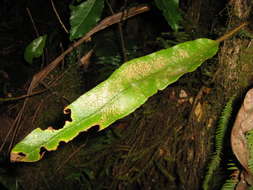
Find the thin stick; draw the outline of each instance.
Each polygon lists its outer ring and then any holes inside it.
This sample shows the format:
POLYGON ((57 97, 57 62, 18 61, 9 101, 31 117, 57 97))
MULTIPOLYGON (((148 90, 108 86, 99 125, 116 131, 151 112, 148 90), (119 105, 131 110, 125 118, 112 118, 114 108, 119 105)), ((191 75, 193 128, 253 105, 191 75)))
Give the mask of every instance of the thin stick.
POLYGON ((216 39, 216 42, 220 42, 219 43, 231 37, 232 36, 244 27, 248 25, 250 23, 248 22, 244 22, 242 23, 238 26, 222 36, 220 38, 216 39))
POLYGON ((39 33, 36 26, 30 11, 29 8, 26 8, 26 10, 32 23, 34 29, 37 37, 39 37, 39 33))
MULTIPOLYGON (((33 115, 32 122, 31 120, 32 125, 34 125, 36 118, 42 106, 42 104, 43 104, 45 99, 42 99, 36 109, 33 115)), ((47 100, 49 96, 47 96, 46 100, 47 100)))
POLYGON ((41 71, 35 75, 30 85, 34 88, 39 84, 39 82, 43 80, 59 63, 63 60, 66 55, 73 51, 73 49, 79 46, 83 43, 89 40, 92 35, 110 26, 123 20, 125 20, 136 15, 150 10, 150 8, 146 5, 141 5, 143 6, 134 7, 124 11, 108 17, 104 19, 95 27, 90 31, 87 34, 72 45, 59 56, 41 71))
POLYGON ((69 32, 62 21, 58 13, 54 4, 53 0, 51 0, 51 4, 54 12, 57 18, 65 32, 68 34, 69 32))
MULTIPOLYGON (((39 37, 40 36, 37 28, 34 21, 31 13, 29 9, 30 8, 26 8, 27 11, 30 19, 32 23, 34 29, 37 37, 39 37)), ((43 67, 45 58, 45 54, 43 52, 42 57, 41 69, 43 67)))
POLYGON ((56 172, 55 173, 62 169, 63 166, 67 164, 67 161, 68 163, 70 159, 71 160, 82 148, 86 146, 87 142, 85 142, 85 143, 78 147, 75 151, 71 153, 67 159, 63 161, 61 165, 55 170, 56 172))
POLYGON ((38 91, 31 94, 27 94, 16 97, 2 98, 0 98, 0 102, 14 101, 23 99, 29 97, 33 96, 38 95, 47 91, 49 89, 44 89, 39 91, 38 91))
MULTIPOLYGON (((64 69, 65 64, 65 60, 63 58, 61 65, 61 69, 64 69)), ((59 45, 60 45, 61 52, 64 52, 64 49, 62 43, 61 41, 59 45)))
MULTIPOLYGON (((22 111, 20 111, 12 124, 7 134, 6 135, 2 144, 0 147, 0 153, 3 151, 5 144, 6 143, 8 138, 10 135, 10 134, 13 130, 16 125, 18 119, 21 112, 22 111)), ((9 152, 8 153, 9 155, 9 152)))
MULTIPOLYGON (((125 45, 125 42, 123 34, 122 24, 120 21, 118 24, 118 28, 120 37, 121 45, 123 56, 123 61, 125 62, 127 61, 127 57, 125 45)), ((114 14, 114 12, 110 4, 109 4, 108 0, 106 0, 106 2, 110 10, 111 14, 114 14)), ((123 14, 122 17, 124 16, 123 14)))
MULTIPOLYGON (((244 27, 248 25, 250 23, 248 22, 244 22, 242 23, 238 26, 228 32, 222 36, 215 40, 215 41, 219 43, 225 40, 226 40, 231 37, 244 27)), ((190 116, 188 118, 188 123, 192 120, 194 111, 195 107, 196 109, 197 104, 201 98, 203 94, 204 88, 206 87, 201 87, 201 88, 198 93, 194 100, 190 114, 190 116)), ((213 77, 211 81, 214 81, 215 77, 216 79, 217 72, 216 72, 213 77)))

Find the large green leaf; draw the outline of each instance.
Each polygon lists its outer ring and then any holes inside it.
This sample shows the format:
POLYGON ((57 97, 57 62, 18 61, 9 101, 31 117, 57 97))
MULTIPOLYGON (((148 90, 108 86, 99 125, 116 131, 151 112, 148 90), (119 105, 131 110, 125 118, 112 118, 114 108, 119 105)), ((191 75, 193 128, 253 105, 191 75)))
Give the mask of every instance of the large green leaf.
POLYGON ((19 161, 32 162, 41 159, 40 151, 42 147, 48 150, 55 150, 61 141, 68 142, 78 135, 81 131, 86 131, 93 126, 98 125, 100 130, 105 128, 115 121, 131 113, 139 107, 151 96, 155 94, 158 90, 162 90, 175 81, 185 73, 194 71, 197 68, 206 60, 215 55, 218 49, 218 42, 207 39, 198 39, 198 40, 186 42, 167 49, 162 50, 140 58, 134 59, 125 63, 118 69, 106 80, 80 97, 70 105, 65 108, 65 112, 71 112, 71 117, 72 121, 67 121, 65 125, 62 129, 55 130, 51 128, 44 130, 38 128, 33 131, 23 140, 12 149, 11 156, 11 161, 19 161))
POLYGON ((46 42, 47 35, 42 35, 44 36, 41 36, 33 40, 26 48, 24 53, 24 57, 27 62, 31 64, 34 58, 38 58, 39 57, 43 54, 43 50, 45 46, 46 42))
POLYGON ((161 10, 164 16, 168 23, 174 31, 177 31, 179 29, 179 25, 182 19, 179 9, 179 0, 155 0, 155 3, 157 7, 161 10))
POLYGON ((73 40, 78 38, 82 36, 90 30, 97 22, 100 18, 104 5, 104 0, 88 0, 84 2, 77 6, 72 6, 71 9, 71 13, 70 22, 71 26, 70 35, 70 40, 73 40))

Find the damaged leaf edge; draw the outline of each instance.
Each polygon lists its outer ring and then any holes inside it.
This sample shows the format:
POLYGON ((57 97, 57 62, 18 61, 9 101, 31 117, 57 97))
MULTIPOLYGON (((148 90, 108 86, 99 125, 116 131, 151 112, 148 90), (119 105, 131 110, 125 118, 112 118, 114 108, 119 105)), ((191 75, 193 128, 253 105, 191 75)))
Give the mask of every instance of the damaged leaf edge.
MULTIPOLYGON (((28 157, 27 154, 21 151, 15 150, 15 146, 12 150, 10 154, 10 161, 13 162, 33 162, 41 160, 46 152, 49 152, 57 150, 60 145, 61 142, 66 143, 67 143, 72 140, 81 133, 86 132, 90 129, 95 126, 99 126, 99 132, 100 130, 100 125, 96 124, 93 125, 88 127, 83 130, 79 131, 76 135, 71 138, 70 138, 67 140, 59 140, 57 144, 57 145, 52 148, 47 147, 48 143, 46 142, 41 143, 40 145, 33 149, 34 150, 28 153, 32 153, 35 152, 39 150, 39 157, 36 159, 29 159, 29 155, 28 157), (42 149, 46 150, 42 152, 41 151, 42 149)), ((49 131, 55 131, 66 130, 65 126, 67 123, 71 123, 74 121, 65 121, 64 123, 64 127, 60 129, 54 129, 54 128, 50 126, 46 129, 37 128, 35 129, 27 136, 22 140, 24 140, 31 134, 36 130, 38 130, 42 132, 49 131)), ((58 133, 51 138, 58 138, 56 137, 61 134, 58 133)), ((65 110, 66 109, 71 109, 67 107, 63 109, 65 110)))
MULTIPOLYGON (((49 143, 45 142, 45 141, 41 144, 28 153, 28 155, 25 154, 14 147, 11 153, 11 161, 13 162, 17 161, 28 162, 32 162, 40 160, 43 156, 43 153, 45 153, 45 151, 41 153, 41 149, 43 148, 47 151, 52 151, 57 149, 60 144, 60 142, 64 142, 67 143, 73 139, 81 133, 86 131, 95 126, 100 126, 99 131, 105 128, 115 121, 109 121, 111 122, 105 124, 105 126, 101 126, 101 125, 100 121, 98 125, 98 122, 94 123, 91 123, 89 127, 89 125, 84 126, 83 130, 79 128, 79 129, 72 134, 72 136, 67 139, 57 139, 57 138, 61 133, 62 135, 61 130, 65 129, 64 130, 65 133, 67 129, 71 129, 74 127, 71 125, 66 127, 67 124, 68 126, 68 122, 71 123, 75 122, 75 126, 79 125, 79 127, 81 122, 83 122, 83 118, 82 120, 75 121, 74 117, 73 119, 72 117, 72 121, 65 121, 64 127, 60 129, 52 129, 55 131, 59 131, 59 133, 56 133, 51 139, 53 138, 57 140, 55 144, 54 144, 52 148, 48 147, 49 143), (30 153, 33 152, 38 152, 38 157, 34 156, 36 157, 36 159, 32 158, 31 154, 30 153), (20 154, 20 153, 25 155, 20 157, 22 158, 20 158, 15 155, 20 154)), ((176 81, 183 75, 188 72, 191 72, 197 68, 196 66, 196 68, 192 70, 188 70, 188 71, 184 73, 179 75, 169 82, 166 86, 161 88, 157 88, 153 94, 143 99, 143 103, 141 105, 145 102, 146 102, 149 97, 156 93, 160 90, 162 90, 172 83, 176 81)), ((89 115, 89 117, 95 114, 100 111, 107 104, 112 101, 117 97, 121 95, 126 89, 131 88, 131 83, 130 81, 128 88, 126 88, 113 97, 97 111, 94 112, 89 115)), ((68 114, 69 111, 71 113, 70 103, 64 110, 64 114, 68 114)), ((121 118, 131 113, 139 107, 135 107, 129 112, 121 115, 120 119, 121 118)), ((44 130, 37 128, 41 131, 44 131, 53 130, 48 128, 44 130)), ((34 132, 32 131, 24 140, 31 134, 34 132)), ((102 83, 106 82, 110 77, 108 79, 103 82, 102 83)), ((219 43, 217 43, 217 48, 219 43)), ((52 142, 54 141, 49 141, 52 142)))

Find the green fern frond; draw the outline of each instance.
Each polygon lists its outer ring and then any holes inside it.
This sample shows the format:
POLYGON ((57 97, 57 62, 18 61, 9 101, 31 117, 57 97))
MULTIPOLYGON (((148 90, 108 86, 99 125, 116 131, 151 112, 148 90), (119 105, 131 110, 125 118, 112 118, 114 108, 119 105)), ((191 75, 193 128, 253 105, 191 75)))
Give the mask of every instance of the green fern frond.
POLYGON ((212 178, 215 171, 216 170, 217 170, 220 164, 223 146, 223 143, 225 135, 227 130, 230 117, 232 111, 232 107, 235 97, 236 96, 234 96, 230 98, 225 107, 220 118, 219 123, 216 130, 215 141, 215 153, 214 153, 208 166, 208 170, 203 183, 203 188, 204 190, 208 190, 209 188, 209 184, 212 178))
POLYGON ((250 171, 253 173, 253 130, 249 131, 246 135, 246 137, 249 153, 250 153, 249 158, 248 164, 249 166, 250 171))
MULTIPOLYGON (((229 179, 227 179, 223 185, 221 189, 222 190, 234 190, 238 182, 237 180, 229 179)), ((229 161, 228 165, 227 170, 234 171, 239 171, 239 169, 236 165, 233 160, 229 160, 229 161)))
POLYGON ((98 59, 97 64, 106 65, 110 65, 119 67, 122 63, 122 57, 120 55, 116 55, 114 56, 102 56, 98 57, 98 59))
POLYGON ((236 181, 232 179, 228 179, 228 181, 227 179, 221 189, 222 190, 234 190, 236 186, 237 182, 236 181))

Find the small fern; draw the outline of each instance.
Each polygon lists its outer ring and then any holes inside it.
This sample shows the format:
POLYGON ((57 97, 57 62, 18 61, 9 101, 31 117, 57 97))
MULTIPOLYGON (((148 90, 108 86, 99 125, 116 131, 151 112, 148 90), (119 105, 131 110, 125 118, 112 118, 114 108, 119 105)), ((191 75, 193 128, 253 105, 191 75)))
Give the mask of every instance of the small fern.
POLYGON ((211 160, 210 164, 208 166, 208 170, 203 183, 203 188, 204 190, 208 190, 210 181, 212 178, 216 169, 219 167, 221 159, 222 152, 223 146, 223 142, 228 126, 228 124, 232 110, 232 108, 233 102, 235 97, 234 96, 230 98, 225 107, 223 111, 216 130, 215 143, 215 152, 212 157, 211 160))
POLYGON ((237 184, 237 182, 235 180, 231 179, 227 179, 223 185, 221 189, 222 190, 234 190, 237 184))
POLYGON ((116 55, 114 56, 104 56, 98 57, 98 59, 97 64, 106 65, 112 65, 118 67, 122 64, 122 57, 120 55, 116 55))
MULTIPOLYGON (((236 179, 238 178, 236 175, 234 180, 233 177, 229 179, 226 180, 221 189, 222 190, 234 190, 238 182, 236 179)), ((229 160, 229 161, 228 165, 227 170, 231 171, 232 173, 238 171, 237 172, 240 170, 239 169, 236 165, 233 160, 229 160)), ((240 173, 236 174, 239 175, 239 174, 240 173)), ((230 175, 232 176, 234 174, 230 175)))

